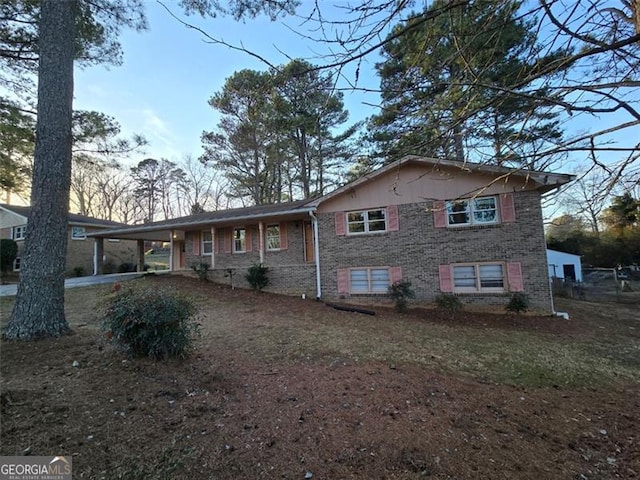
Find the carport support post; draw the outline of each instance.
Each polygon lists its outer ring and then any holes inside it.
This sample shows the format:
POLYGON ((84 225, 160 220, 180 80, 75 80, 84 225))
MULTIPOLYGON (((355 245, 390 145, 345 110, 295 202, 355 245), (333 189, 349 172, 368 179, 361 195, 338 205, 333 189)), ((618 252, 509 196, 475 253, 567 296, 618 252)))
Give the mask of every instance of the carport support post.
POLYGON ((103 267, 104 245, 104 239, 100 237, 95 237, 94 242, 94 275, 101 275, 103 272, 103 267))
POLYGON ((145 244, 144 240, 137 240, 137 247, 138 263, 137 270, 138 272, 142 272, 144 271, 145 259, 145 253, 144 248, 145 244))
POLYGON ((215 257, 217 241, 218 241, 215 234, 215 227, 211 225, 211 237, 212 241, 211 254, 211 269, 213 270, 215 267, 215 257))

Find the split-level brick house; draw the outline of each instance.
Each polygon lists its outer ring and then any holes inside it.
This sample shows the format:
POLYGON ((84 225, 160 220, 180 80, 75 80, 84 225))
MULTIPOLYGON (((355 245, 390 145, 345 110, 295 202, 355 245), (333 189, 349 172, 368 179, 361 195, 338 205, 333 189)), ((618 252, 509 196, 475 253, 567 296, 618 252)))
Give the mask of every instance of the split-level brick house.
POLYGON ((408 157, 380 169, 317 199, 207 213, 97 233, 95 237, 117 236, 123 238, 171 241, 171 270, 188 270, 193 263, 205 262, 212 266, 212 279, 227 283, 229 271, 235 272, 234 283, 242 284, 247 268, 254 263, 262 263, 269 267, 270 291, 352 301, 373 301, 386 298, 388 285, 401 279, 411 281, 419 301, 430 302, 442 293, 459 295, 463 303, 479 306, 504 305, 514 292, 526 292, 535 310, 549 313, 552 309, 542 217, 541 196, 571 181, 573 176, 546 172, 516 171, 507 168, 417 157, 408 157))
MULTIPOLYGON (((94 242, 86 236, 92 232, 124 226, 123 224, 77 214, 69 213, 68 216, 66 274, 72 276, 82 272, 83 276, 93 274, 95 269, 94 248, 94 242)), ((18 254, 13 266, 13 272, 19 272, 24 249, 24 245, 28 230, 28 220, 32 207, 0 204, 0 238, 6 238, 15 240, 18 246, 18 254)), ((113 265, 114 269, 123 263, 135 262, 137 256, 136 243, 117 239, 109 239, 102 255, 103 264, 113 265)))

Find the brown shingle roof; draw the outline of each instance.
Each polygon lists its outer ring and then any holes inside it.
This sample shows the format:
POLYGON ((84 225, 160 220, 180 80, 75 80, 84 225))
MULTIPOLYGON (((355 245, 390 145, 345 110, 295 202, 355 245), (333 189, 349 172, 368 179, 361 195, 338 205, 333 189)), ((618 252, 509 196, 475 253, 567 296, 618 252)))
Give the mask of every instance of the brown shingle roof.
POLYGON ((265 205, 260 205, 209 212, 205 212, 193 215, 143 224, 127 226, 102 232, 96 232, 88 236, 107 236, 111 233, 118 234, 124 234, 164 230, 174 228, 180 228, 182 229, 215 223, 219 223, 249 220, 281 215, 302 214, 313 209, 307 206, 310 200, 300 200, 298 201, 265 205))
MULTIPOLYGON (((117 222, 82 215, 78 214, 68 213, 68 219, 69 223, 77 224, 102 226, 109 227, 116 227, 123 226, 124 224, 117 222)), ((0 204, 0 207, 15 213, 26 218, 30 216, 32 207, 28 206, 18 206, 14 205, 0 204)))

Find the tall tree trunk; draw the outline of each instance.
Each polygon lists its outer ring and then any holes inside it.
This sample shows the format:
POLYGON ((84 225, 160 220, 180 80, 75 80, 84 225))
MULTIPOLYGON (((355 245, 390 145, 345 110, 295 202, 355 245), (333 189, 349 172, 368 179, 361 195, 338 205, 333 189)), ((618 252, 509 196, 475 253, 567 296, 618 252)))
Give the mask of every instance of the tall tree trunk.
POLYGON ((75 27, 76 0, 42 0, 41 4, 38 85, 38 98, 35 155, 31 198, 32 206, 29 218, 19 287, 11 318, 5 333, 7 338, 24 340, 61 335, 70 331, 64 312, 64 288, 68 227, 68 210, 71 174, 72 142, 73 66, 75 27))
POLYGON ((464 142, 462 130, 463 126, 458 123, 454 127, 454 152, 455 160, 461 161, 465 161, 464 142))

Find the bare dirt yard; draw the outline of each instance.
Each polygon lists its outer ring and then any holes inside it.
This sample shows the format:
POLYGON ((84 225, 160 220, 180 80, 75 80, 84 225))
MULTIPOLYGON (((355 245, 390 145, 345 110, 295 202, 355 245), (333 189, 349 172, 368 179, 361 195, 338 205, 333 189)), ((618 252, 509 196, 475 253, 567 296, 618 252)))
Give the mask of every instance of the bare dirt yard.
MULTIPOLYGON (((462 313, 453 318, 433 310, 417 309, 402 315, 378 306, 375 316, 339 311, 314 301, 240 290, 180 277, 167 276, 135 280, 146 284, 170 286, 191 292, 199 302, 202 334, 195 354, 185 361, 156 362, 126 357, 105 342, 96 307, 110 287, 68 290, 67 311, 74 335, 30 343, 1 342, 1 455, 73 455, 74 478, 109 479, 344 479, 570 479, 583 480, 640 478, 640 297, 594 301, 558 300, 558 309, 572 313, 571 319, 462 313)), ((1 305, 5 322, 12 301, 3 298, 1 305)))

